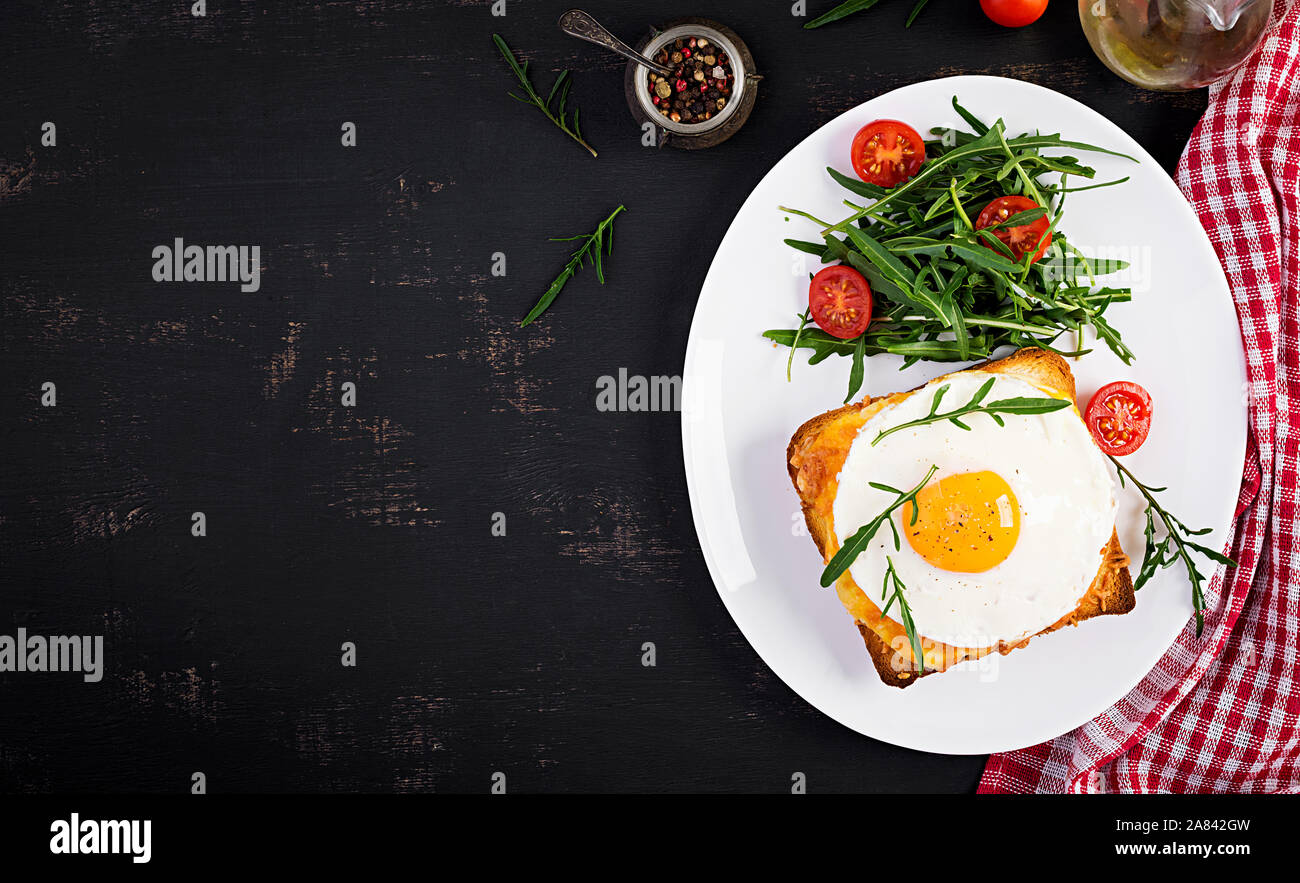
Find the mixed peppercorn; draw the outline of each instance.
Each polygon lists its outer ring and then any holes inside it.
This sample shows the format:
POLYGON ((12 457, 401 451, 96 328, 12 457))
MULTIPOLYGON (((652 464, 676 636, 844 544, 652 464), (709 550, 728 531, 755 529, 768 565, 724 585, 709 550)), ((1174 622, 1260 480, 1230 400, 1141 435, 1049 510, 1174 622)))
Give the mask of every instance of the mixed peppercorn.
POLYGON ((703 123, 724 109, 731 96, 734 80, 732 66, 725 52, 702 37, 678 38, 674 43, 667 44, 657 52, 654 61, 673 68, 673 75, 666 77, 650 72, 648 84, 651 98, 661 115, 674 122, 693 124, 703 123))

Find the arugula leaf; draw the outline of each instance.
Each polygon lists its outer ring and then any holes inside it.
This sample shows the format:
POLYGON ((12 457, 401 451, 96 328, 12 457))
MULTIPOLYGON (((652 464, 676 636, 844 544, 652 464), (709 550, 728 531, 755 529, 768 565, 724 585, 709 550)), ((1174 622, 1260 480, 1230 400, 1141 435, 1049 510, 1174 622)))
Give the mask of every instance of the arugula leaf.
POLYGON ((826 253, 827 248, 825 244, 787 238, 784 241, 785 244, 797 250, 820 257, 826 253))
POLYGON ((608 217, 601 222, 592 234, 558 238, 551 241, 571 241, 580 240, 584 243, 572 254, 568 263, 521 322, 521 327, 529 325, 548 309, 568 281, 573 277, 586 261, 593 263, 599 283, 604 284, 602 255, 612 253, 612 226, 615 218, 625 208, 620 204, 608 217))
POLYGON ((954 109, 962 118, 974 131, 977 136, 982 136, 988 132, 989 127, 961 105, 958 100, 954 95, 951 102, 954 109))
MULTIPOLYGON (((872 485, 879 489, 896 493, 898 497, 878 515, 847 538, 841 547, 827 564, 819 582, 824 588, 833 585, 867 546, 877 532, 891 517, 893 511, 908 501, 915 501, 916 496, 938 469, 938 465, 932 465, 924 478, 910 491, 904 492, 882 485, 872 485)), ((913 506, 912 523, 917 519, 917 507, 913 506)), ((895 541, 897 546, 897 535, 895 541)))
POLYGON ((902 423, 880 431, 871 442, 872 447, 891 434, 909 428, 947 421, 965 430, 970 429, 960 418, 971 414, 980 413, 988 415, 1000 426, 1004 424, 1001 414, 1022 415, 1033 415, 1050 413, 1073 405, 1072 401, 1050 397, 1014 397, 983 403, 997 379, 991 376, 979 389, 966 404, 947 412, 937 412, 938 404, 949 387, 946 383, 936 391, 930 412, 927 416, 902 423))
MULTIPOLYGON (((887 566, 882 585, 882 600, 886 602, 881 612, 881 616, 886 616, 896 600, 899 604, 901 619, 919 672, 924 672, 924 660, 920 638, 914 622, 910 606, 904 595, 905 586, 899 578, 890 556, 886 554, 887 566), (889 593, 892 582, 892 594, 889 593)), ((895 540, 897 548, 897 536, 895 531, 895 540)))
POLYGON ((917 1, 905 22, 905 28, 909 28, 922 10, 928 2, 928 0, 917 0, 917 1))
POLYGON ((790 352, 787 361, 786 374, 787 382, 791 382, 791 373, 794 356, 799 346, 799 341, 810 318, 810 309, 799 316, 800 322, 790 346, 790 352))
POLYGON ((843 174, 831 167, 825 167, 830 177, 843 187, 860 196, 875 199, 884 195, 888 192, 886 188, 856 179, 843 174))
POLYGON ((492 39, 523 89, 525 98, 509 93, 510 97, 522 103, 535 106, 562 131, 588 151, 594 157, 598 156, 596 150, 583 138, 578 121, 578 110, 574 111, 571 124, 566 118, 567 97, 573 81, 570 72, 565 70, 556 78, 547 97, 544 101, 532 84, 527 74, 527 62, 520 63, 503 38, 494 32, 492 39))
POLYGON ((866 338, 865 334, 858 337, 856 343, 853 355, 853 361, 850 373, 848 392, 843 403, 847 404, 861 388, 864 379, 865 369, 865 360, 866 338))
MULTIPOLYGON (((888 353, 901 356, 904 368, 921 359, 957 361, 991 357, 999 348, 1036 346, 1073 357, 1090 351, 1082 336, 1087 330, 1127 363, 1135 357, 1105 314, 1111 304, 1131 299, 1130 288, 1098 285, 1097 278, 1127 268, 1125 261, 1084 257, 1060 229, 1065 194, 1079 188, 1066 187, 1069 177, 1091 178, 1096 172, 1073 157, 1043 155, 1042 149, 1084 151, 1124 156, 1115 151, 1038 133, 1009 137, 1001 120, 987 126, 953 98, 954 110, 970 130, 932 129, 943 138, 926 143, 927 159, 919 174, 893 189, 880 188, 828 167, 830 178, 866 204, 845 200, 852 213, 833 224, 792 207, 783 210, 817 223, 824 245, 804 239, 787 239, 787 244, 826 263, 841 261, 865 276, 874 294, 874 318, 866 332, 865 355, 888 353), (1000 226, 974 231, 971 217, 991 201, 1004 195, 1026 195, 1039 204, 1004 221, 1013 226, 1047 217, 1052 241, 1045 258, 1035 262, 1017 256, 995 234, 1000 226), (1074 347, 1057 345, 1057 339, 1067 331, 1079 341, 1074 347), (1049 172, 1061 178, 1050 186, 1042 177, 1049 172)), ((818 361, 832 355, 853 356, 855 348, 827 342, 813 350, 818 361)), ((780 341, 788 346, 794 339, 793 332, 780 341)))
POLYGON ((854 13, 868 9, 875 5, 879 0, 846 0, 840 4, 824 14, 805 24, 804 29, 813 29, 837 21, 854 13))
POLYGON ((808 364, 815 365, 832 355, 852 356, 856 347, 855 341, 837 338, 818 329, 809 328, 800 333, 795 330, 769 330, 762 333, 764 337, 776 343, 794 348, 804 348, 813 350, 813 354, 810 358, 808 364))
POLYGON ((1203 593, 1206 576, 1200 571, 1191 553, 1196 552, 1216 563, 1231 567, 1237 566, 1237 562, 1218 551, 1193 542, 1189 537, 1205 535, 1210 528, 1191 530, 1162 506, 1156 496, 1166 489, 1144 485, 1114 455, 1107 455, 1116 468, 1121 486, 1129 481, 1147 501, 1144 557, 1134 588, 1135 592, 1141 589, 1159 570, 1181 562, 1184 566, 1191 584, 1193 608, 1197 626, 1196 635, 1200 637, 1203 630, 1206 605, 1203 593), (1165 534, 1163 541, 1156 542, 1157 519, 1165 534))
POLYGON ((890 240, 889 250, 899 254, 948 255, 959 258, 978 268, 1005 273, 1011 273, 1020 270, 1017 263, 982 246, 960 238, 945 240, 937 240, 916 236, 912 237, 900 237, 890 240))

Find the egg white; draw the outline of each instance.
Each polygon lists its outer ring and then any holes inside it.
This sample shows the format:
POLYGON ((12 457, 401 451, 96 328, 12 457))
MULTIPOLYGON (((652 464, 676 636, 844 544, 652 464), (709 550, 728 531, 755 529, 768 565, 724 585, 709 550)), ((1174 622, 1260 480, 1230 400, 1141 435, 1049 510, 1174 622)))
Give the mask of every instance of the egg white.
MULTIPOLYGON (((893 533, 884 526, 849 568, 854 580, 879 608, 884 606, 881 589, 889 555, 901 582, 918 632, 924 637, 961 647, 989 647, 1003 640, 1011 644, 1046 628, 1074 609, 1093 583, 1115 523, 1117 501, 1108 466, 1074 407, 1038 415, 1002 415, 1006 426, 999 426, 986 413, 963 417, 969 432, 947 421, 897 431, 873 446, 877 432, 927 415, 938 385, 948 384, 941 411, 964 405, 991 376, 996 380, 985 401, 1021 396, 1042 397, 1047 394, 1020 379, 970 371, 937 380, 867 420, 852 444, 841 471, 832 517, 840 544, 894 501, 895 495, 868 486, 871 481, 908 491, 922 480, 932 465, 939 466, 931 482, 952 474, 987 470, 999 474, 1013 490, 1021 511, 1019 539, 1006 560, 982 573, 957 573, 936 568, 914 552, 901 532, 906 506, 894 511, 902 548, 895 550, 893 533)), ((898 620, 897 604, 889 615, 898 620)))

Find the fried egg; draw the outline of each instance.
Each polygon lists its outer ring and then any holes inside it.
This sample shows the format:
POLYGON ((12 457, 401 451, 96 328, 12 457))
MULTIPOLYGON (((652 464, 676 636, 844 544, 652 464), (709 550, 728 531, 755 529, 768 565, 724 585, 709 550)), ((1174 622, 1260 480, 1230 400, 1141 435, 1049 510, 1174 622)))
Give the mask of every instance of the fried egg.
POLYGON ((833 510, 833 525, 840 544, 893 502, 897 495, 872 484, 910 491, 937 465, 937 470, 913 501, 897 507, 892 514, 893 530, 883 526, 849 568, 856 585, 881 609, 886 603, 882 587, 891 561, 920 636, 955 646, 979 648, 1020 641, 1054 624, 1076 607, 1096 576, 1115 523, 1117 501, 1107 464, 1074 407, 1036 415, 1002 415, 1003 427, 987 414, 974 413, 962 418, 969 431, 947 421, 902 429, 871 445, 880 431, 928 416, 938 385, 949 385, 940 410, 949 410, 969 401, 990 376, 995 380, 984 401, 1050 395, 1019 378, 969 371, 935 381, 873 415, 855 437, 839 475, 833 510))

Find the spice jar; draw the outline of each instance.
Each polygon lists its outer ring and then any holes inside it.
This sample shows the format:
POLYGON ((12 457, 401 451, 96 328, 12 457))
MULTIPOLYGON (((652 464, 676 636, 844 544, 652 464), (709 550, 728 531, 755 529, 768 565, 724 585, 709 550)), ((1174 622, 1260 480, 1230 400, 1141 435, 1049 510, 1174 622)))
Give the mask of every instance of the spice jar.
POLYGON ((753 59, 746 45, 734 32, 719 23, 700 18, 678 19, 647 35, 635 48, 644 56, 674 69, 674 74, 667 78, 638 63, 629 62, 625 72, 625 94, 634 117, 643 125, 648 122, 655 126, 657 145, 691 150, 714 146, 732 136, 748 118, 756 100, 759 75, 755 72, 753 59))
POLYGON ((725 109, 734 91, 734 74, 730 60, 723 48, 712 43, 704 36, 682 36, 663 45, 653 56, 652 61, 672 68, 672 74, 662 75, 653 71, 648 72, 645 87, 659 115, 671 122, 699 125, 706 123, 725 109))

